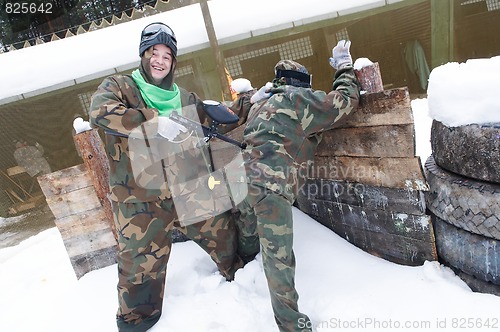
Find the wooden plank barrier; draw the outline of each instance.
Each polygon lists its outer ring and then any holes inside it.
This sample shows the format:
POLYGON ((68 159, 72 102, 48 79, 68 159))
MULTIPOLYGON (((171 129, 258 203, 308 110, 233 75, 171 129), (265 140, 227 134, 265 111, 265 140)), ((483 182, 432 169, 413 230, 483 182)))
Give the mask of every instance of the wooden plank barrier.
POLYGON ((46 199, 47 203, 55 217, 55 223, 59 230, 75 273, 78 278, 93 270, 108 266, 116 263, 117 243, 110 203, 106 197, 109 191, 107 163, 101 141, 96 130, 92 130, 75 135, 75 143, 85 163, 38 177, 38 181, 46 199))
POLYGON ((323 139, 318 148, 314 162, 305 185, 298 198, 297 205, 300 209, 356 246, 372 254, 396 263, 413 266, 422 264, 427 260, 438 260, 433 229, 430 216, 426 214, 424 192, 429 189, 422 170, 419 157, 415 156, 415 142, 414 125, 410 98, 407 88, 399 88, 384 91, 378 64, 355 71, 363 91, 359 107, 349 119, 340 127, 324 133, 323 139))

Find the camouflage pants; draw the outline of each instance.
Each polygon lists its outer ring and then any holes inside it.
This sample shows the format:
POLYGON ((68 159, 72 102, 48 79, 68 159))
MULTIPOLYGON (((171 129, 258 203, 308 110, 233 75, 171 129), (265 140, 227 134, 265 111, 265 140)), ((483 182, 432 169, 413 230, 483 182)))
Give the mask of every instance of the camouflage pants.
POLYGON ((238 207, 241 213, 240 218, 236 222, 239 238, 238 251, 243 258, 258 254, 260 244, 264 269, 270 293, 275 319, 280 331, 312 331, 308 328, 302 328, 311 325, 309 318, 298 311, 298 294, 295 288, 295 258, 293 250, 293 230, 292 203, 283 196, 263 188, 250 185, 248 195, 238 207))
POLYGON ((119 308, 117 314, 117 324, 120 332, 128 331, 139 332, 146 331, 156 323, 161 316, 166 276, 166 270, 172 243, 171 234, 174 227, 178 229, 189 238, 193 240, 209 254, 227 280, 233 280, 235 271, 244 264, 236 253, 237 238, 234 221, 229 213, 223 214, 209 220, 184 227, 179 226, 172 200, 140 203, 121 203, 113 202, 116 229, 119 235, 118 268, 118 292, 119 308))

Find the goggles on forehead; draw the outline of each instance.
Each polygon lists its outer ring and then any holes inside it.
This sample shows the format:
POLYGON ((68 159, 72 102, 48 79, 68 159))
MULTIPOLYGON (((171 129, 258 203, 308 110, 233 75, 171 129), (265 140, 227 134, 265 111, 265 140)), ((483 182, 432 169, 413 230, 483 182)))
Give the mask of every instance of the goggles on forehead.
POLYGON ((176 42, 176 38, 174 33, 172 29, 166 25, 164 24, 158 23, 154 23, 145 27, 141 35, 141 39, 148 39, 155 36, 159 33, 163 32, 170 36, 174 41, 175 42, 176 42))

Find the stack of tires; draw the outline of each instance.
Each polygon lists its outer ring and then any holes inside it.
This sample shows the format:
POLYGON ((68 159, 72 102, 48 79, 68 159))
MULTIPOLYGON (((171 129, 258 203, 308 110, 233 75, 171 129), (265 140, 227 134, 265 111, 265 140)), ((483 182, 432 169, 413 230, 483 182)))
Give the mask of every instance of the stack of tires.
POLYGON ((490 293, 500 295, 500 123, 481 125, 474 124, 455 127, 449 127, 440 122, 433 120, 431 135, 432 155, 426 160, 425 173, 430 189, 426 196, 426 202, 433 219, 438 255, 443 263, 453 268, 462 279, 475 291, 490 293))

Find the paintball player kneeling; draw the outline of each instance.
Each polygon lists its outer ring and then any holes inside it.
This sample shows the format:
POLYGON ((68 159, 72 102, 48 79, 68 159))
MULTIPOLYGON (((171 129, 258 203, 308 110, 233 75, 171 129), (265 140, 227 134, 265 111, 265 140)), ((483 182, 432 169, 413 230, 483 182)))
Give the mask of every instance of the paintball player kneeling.
POLYGON ((295 259, 293 249, 293 230, 292 205, 304 180, 301 176, 311 164, 323 131, 335 128, 357 108, 360 96, 358 83, 353 69, 350 51, 350 41, 341 41, 332 49, 331 66, 337 70, 333 83, 332 91, 326 92, 312 89, 310 76, 305 66, 290 60, 280 60, 275 67, 275 77, 272 88, 262 87, 252 98, 255 102, 250 110, 244 131, 244 142, 248 146, 243 152, 248 185, 248 196, 237 206, 241 216, 236 223, 239 233, 239 254, 247 261, 252 259, 261 249, 263 265, 269 288, 275 319, 280 331, 310 331, 312 326, 310 319, 298 310, 298 294, 295 288, 295 259))

